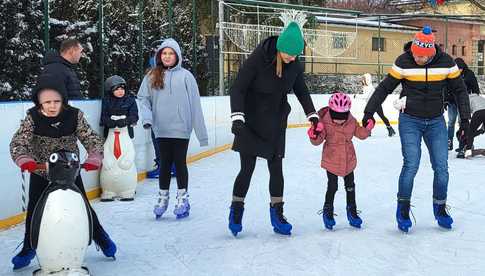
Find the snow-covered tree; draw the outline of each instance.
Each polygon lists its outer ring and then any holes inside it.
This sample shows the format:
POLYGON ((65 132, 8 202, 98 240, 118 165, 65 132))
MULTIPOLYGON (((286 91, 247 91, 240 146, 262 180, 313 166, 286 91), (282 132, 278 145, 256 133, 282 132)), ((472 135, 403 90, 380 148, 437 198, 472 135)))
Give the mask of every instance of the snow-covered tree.
MULTIPOLYGON (((103 45, 100 45, 98 27, 98 0, 49 0, 50 48, 58 50, 61 42, 67 38, 78 38, 84 47, 85 51, 76 71, 81 82, 81 92, 86 96, 99 98, 101 85, 100 62, 100 52, 104 52, 104 78, 115 73, 127 79, 129 91, 136 93, 146 68, 153 41, 169 37, 168 18, 168 2, 162 0, 144 1, 143 20, 143 48, 140 48, 138 13, 138 0, 104 0, 104 36, 103 45), (140 68, 141 57, 144 65, 140 68)), ((43 11, 42 0, 3 0, 0 4, 0 46, 4 53, 0 57, 0 99, 25 99, 30 97, 30 91, 41 68, 40 66, 44 51, 43 38, 43 11)), ((178 0, 174 2, 173 13, 174 37, 180 44, 184 54, 183 65, 194 72, 192 33, 192 0, 178 0)), ((197 35, 196 45, 197 59, 197 72, 196 77, 201 85, 201 91, 205 91, 204 87, 206 75, 205 64, 205 49, 202 45, 202 35, 197 35)))
POLYGON ((36 78, 40 71, 40 60, 42 56, 43 49, 42 32, 42 8, 40 0, 35 1, 23 0, 1 0, 0 5, 0 45, 1 52, 0 57, 0 100, 26 99, 30 97, 30 90, 33 86, 36 78))

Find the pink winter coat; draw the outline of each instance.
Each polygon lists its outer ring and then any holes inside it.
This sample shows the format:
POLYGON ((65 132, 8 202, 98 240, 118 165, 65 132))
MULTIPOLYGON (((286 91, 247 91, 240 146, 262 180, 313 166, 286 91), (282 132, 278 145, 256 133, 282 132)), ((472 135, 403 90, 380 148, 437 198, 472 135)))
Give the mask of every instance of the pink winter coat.
POLYGON ((347 120, 341 125, 334 123, 331 118, 329 112, 326 112, 320 119, 324 126, 324 128, 322 132, 315 140, 311 139, 310 140, 313 145, 319 145, 325 141, 323 148, 322 155, 321 167, 338 176, 345 176, 355 170, 357 162, 355 151, 352 141, 353 135, 363 140, 367 138, 370 134, 369 130, 363 127, 359 126, 355 118, 350 113, 347 120))

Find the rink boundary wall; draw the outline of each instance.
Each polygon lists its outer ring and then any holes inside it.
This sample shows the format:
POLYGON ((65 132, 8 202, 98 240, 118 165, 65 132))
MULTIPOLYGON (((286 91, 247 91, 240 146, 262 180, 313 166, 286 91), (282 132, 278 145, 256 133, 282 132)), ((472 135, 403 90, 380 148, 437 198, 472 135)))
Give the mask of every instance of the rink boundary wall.
MULTIPOLYGON (((2 136, 0 136, 0 161, 3 165, 0 176, 4 183, 0 187, 0 193, 2 197, 0 204, 0 230, 14 226, 21 223, 25 220, 25 214, 21 212, 21 180, 19 170, 9 157, 9 144, 12 136, 17 129, 27 110, 32 106, 31 102, 7 102, 0 104, 0 118, 9 118, 8 122, 2 125, 2 136)), ((190 140, 187 163, 192 163, 224 151, 231 148, 233 137, 230 131, 231 126, 229 97, 202 97, 201 101, 209 137, 209 149, 199 146, 194 133, 190 140)), ((146 177, 146 172, 152 169, 154 155, 150 132, 142 128, 139 123, 135 128, 135 136, 134 141, 136 152, 135 162, 138 170, 138 181, 142 182, 146 177)), ((101 100, 84 100, 82 101, 71 101, 72 105, 78 107, 84 112, 89 123, 97 132, 101 133, 99 125, 100 108, 101 100)), ((288 100, 292 109, 288 121, 288 128, 295 128, 308 127, 307 119, 295 96, 289 95, 288 100)), ((92 200, 100 197, 101 191, 98 181, 100 172, 82 172, 88 198, 92 200)), ((392 100, 386 100, 383 106, 384 112, 393 125, 397 123, 398 112, 392 108, 392 100)), ((352 113, 356 118, 361 118, 365 101, 353 98, 352 113)), ((329 95, 311 95, 317 110, 327 104, 329 95)), ((81 151, 80 155, 85 157, 86 151, 80 146, 81 151)), ((383 124, 378 119, 377 124, 383 124)), ((398 95, 391 95, 390 98, 398 95)), ((28 189, 28 179, 26 185, 28 189)))

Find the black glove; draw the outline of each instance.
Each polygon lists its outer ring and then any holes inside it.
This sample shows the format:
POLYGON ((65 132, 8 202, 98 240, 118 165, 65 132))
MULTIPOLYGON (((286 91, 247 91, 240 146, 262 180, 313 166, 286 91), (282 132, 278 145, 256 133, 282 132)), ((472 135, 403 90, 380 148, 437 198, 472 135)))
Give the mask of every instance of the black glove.
POLYGON ((150 129, 152 125, 148 123, 147 123, 143 125, 143 128, 146 129, 150 129))
POLYGON ((362 126, 365 127, 367 126, 368 122, 369 119, 373 121, 373 122, 375 126, 375 119, 374 119, 372 114, 370 113, 364 113, 364 116, 362 120, 362 126))
POLYGON ((468 119, 462 119, 460 123, 460 127, 458 131, 459 135, 460 136, 459 141, 463 141, 463 142, 465 146, 465 150, 470 149, 467 147, 469 147, 467 139, 470 127, 468 119))
POLYGON ((444 104, 444 110, 447 111, 448 109, 448 105, 449 105, 448 101, 445 101, 444 104))
POLYGON ((240 135, 242 132, 245 126, 243 121, 241 120, 236 120, 232 122, 231 132, 235 135, 240 135))
POLYGON ((319 136, 321 133, 321 131, 319 131, 318 132, 317 127, 319 120, 317 117, 312 117, 310 118, 309 119, 309 120, 311 123, 313 129, 313 133, 317 136, 319 136))
POLYGON ((121 119, 114 121, 116 122, 116 126, 120 128, 127 126, 127 120, 125 119, 121 119))

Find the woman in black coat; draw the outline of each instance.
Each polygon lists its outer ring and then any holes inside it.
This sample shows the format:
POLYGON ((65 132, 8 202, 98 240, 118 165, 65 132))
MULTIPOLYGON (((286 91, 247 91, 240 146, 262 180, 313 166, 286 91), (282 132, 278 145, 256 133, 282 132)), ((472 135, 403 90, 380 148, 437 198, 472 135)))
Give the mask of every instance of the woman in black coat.
POLYGON ((235 137, 232 149, 240 153, 241 169, 234 183, 233 196, 229 219, 229 228, 235 236, 242 230, 242 217, 244 209, 244 200, 247 193, 257 157, 267 159, 270 176, 269 188, 271 197, 270 210, 271 222, 275 232, 287 235, 291 233, 292 226, 288 223, 283 215, 283 191, 284 183, 282 171, 282 162, 285 150, 285 136, 287 125, 287 119, 291 109, 286 97, 290 91, 294 91, 308 118, 316 128, 318 118, 313 104, 303 77, 304 73, 303 65, 295 57, 302 52, 304 45, 303 37, 300 28, 296 23, 292 21, 279 37, 275 36, 269 37, 258 46, 243 64, 230 91, 232 128, 235 137))

